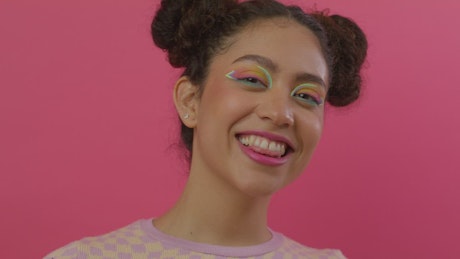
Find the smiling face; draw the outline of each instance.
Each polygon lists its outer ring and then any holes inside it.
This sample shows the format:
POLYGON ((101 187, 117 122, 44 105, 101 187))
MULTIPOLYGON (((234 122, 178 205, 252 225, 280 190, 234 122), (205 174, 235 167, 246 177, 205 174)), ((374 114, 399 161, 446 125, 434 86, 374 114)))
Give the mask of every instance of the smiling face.
POLYGON ((197 102, 194 127, 193 154, 190 173, 205 177, 209 183, 231 188, 250 196, 264 196, 269 195, 291 182, 305 169, 321 136, 328 74, 326 63, 321 53, 319 42, 311 31, 295 22, 283 18, 255 21, 230 39, 229 47, 212 59, 202 95, 197 102))

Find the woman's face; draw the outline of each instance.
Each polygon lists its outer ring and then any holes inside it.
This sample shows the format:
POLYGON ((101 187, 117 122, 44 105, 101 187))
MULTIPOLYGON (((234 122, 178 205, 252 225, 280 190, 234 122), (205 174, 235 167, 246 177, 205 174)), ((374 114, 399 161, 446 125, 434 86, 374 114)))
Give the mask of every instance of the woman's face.
POLYGON ((324 104, 327 88, 328 73, 326 63, 321 53, 319 42, 312 32, 295 22, 286 19, 278 18, 254 22, 230 39, 229 48, 213 58, 198 106, 194 131, 192 174, 196 171, 241 192, 251 196, 264 196, 269 195, 291 182, 300 175, 309 161, 322 133, 324 104))

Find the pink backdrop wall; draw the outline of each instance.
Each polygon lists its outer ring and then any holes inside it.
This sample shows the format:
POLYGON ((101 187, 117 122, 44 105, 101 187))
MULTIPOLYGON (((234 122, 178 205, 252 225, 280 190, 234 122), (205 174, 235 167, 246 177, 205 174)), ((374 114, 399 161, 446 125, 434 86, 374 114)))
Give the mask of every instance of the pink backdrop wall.
MULTIPOLYGON (((0 0, 0 258, 39 258, 51 250, 84 236, 100 234, 125 225, 137 219, 158 215, 172 205, 186 179, 178 160, 176 119, 171 100, 171 88, 178 73, 169 68, 162 53, 152 45, 148 25, 159 0, 118 1, 0 0)), ((458 157, 460 153, 460 76, 460 34, 456 32, 460 23, 457 13, 460 7, 456 0, 414 1, 321 0, 308 2, 354 18, 369 35, 370 50, 364 95, 358 104, 344 110, 328 109, 325 134, 310 167, 298 181, 274 197, 269 220, 273 228, 311 246, 340 248, 351 259, 459 258, 460 250, 460 169, 458 157)))

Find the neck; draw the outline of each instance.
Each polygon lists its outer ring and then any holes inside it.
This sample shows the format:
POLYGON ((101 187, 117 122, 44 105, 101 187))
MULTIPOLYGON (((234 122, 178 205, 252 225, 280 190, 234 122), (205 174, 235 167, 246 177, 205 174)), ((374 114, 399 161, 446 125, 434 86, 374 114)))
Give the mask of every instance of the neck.
POLYGON ((218 245, 231 246, 243 246, 259 244, 267 241, 272 237, 267 228, 267 211, 270 199, 270 196, 256 197, 252 197, 241 192, 233 187, 228 185, 224 180, 212 174, 204 175, 206 170, 198 171, 192 169, 189 178, 182 195, 173 208, 160 218, 156 219, 154 224, 160 231, 173 236, 196 242, 218 245))

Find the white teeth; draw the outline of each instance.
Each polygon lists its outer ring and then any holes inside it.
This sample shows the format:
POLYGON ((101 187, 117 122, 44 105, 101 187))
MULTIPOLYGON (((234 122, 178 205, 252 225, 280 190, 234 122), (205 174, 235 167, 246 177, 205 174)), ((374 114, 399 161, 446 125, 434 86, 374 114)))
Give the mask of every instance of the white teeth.
POLYGON ((271 151, 277 151, 281 149, 277 148, 278 144, 274 142, 270 142, 268 149, 271 151))
POLYGON ((264 149, 269 150, 269 151, 278 153, 280 157, 281 156, 285 154, 287 147, 285 143, 278 142, 267 139, 266 138, 254 135, 249 135, 244 136, 239 136, 239 140, 243 145, 248 146, 253 146, 261 148, 259 149, 264 149))
POLYGON ((258 138, 255 138, 254 142, 251 142, 248 144, 256 146, 260 146, 261 142, 261 139, 257 137, 258 138))
POLYGON ((265 139, 263 139, 260 145, 261 148, 263 149, 267 149, 269 144, 267 140, 265 139))
POLYGON ((250 137, 249 135, 248 144, 250 143, 254 143, 254 142, 256 138, 254 135, 251 135, 250 137))

